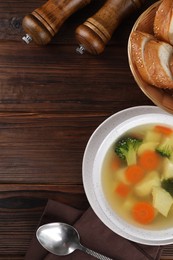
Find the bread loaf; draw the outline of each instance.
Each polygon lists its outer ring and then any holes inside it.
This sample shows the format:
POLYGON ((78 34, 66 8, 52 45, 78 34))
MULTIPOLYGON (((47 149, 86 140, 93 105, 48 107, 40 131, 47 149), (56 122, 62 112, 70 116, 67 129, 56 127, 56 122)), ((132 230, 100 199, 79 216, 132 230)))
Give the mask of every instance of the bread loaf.
POLYGON ((173 78, 171 70, 171 66, 173 51, 173 47, 169 44, 158 40, 151 35, 140 31, 136 31, 131 34, 131 48, 133 60, 143 80, 150 84, 160 88, 169 89, 173 89, 173 78))
POLYGON ((173 48, 170 44, 160 41, 156 40, 152 40, 148 42, 147 41, 145 48, 144 56, 144 60, 147 65, 147 70, 154 85, 160 88, 169 89, 173 89, 173 77, 171 72, 170 65, 171 58, 173 54, 173 48))
POLYGON ((167 42, 173 45, 173 1, 171 0, 163 0, 160 4, 157 11, 156 12, 154 20, 154 24, 153 28, 155 36, 159 39, 167 42))
POLYGON ((154 83, 151 78, 149 74, 147 69, 147 65, 145 62, 144 58, 145 46, 147 42, 154 38, 153 36, 147 33, 142 32, 138 31, 134 31, 131 35, 131 46, 133 61, 135 61, 136 66, 138 70, 144 81, 145 81, 148 83, 153 85, 154 83))

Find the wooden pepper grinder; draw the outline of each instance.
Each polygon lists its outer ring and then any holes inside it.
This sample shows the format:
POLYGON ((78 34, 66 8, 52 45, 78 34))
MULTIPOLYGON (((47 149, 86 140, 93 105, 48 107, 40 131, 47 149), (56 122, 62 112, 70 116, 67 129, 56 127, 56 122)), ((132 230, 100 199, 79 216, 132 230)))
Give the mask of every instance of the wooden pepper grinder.
POLYGON ((61 26, 68 17, 79 9, 82 8, 91 2, 91 0, 49 0, 42 6, 34 10, 32 13, 25 16, 22 23, 23 29, 25 30, 26 34, 22 39, 28 44, 29 43, 33 40, 36 44, 43 45, 47 44, 51 41, 52 37, 56 34, 61 26))
POLYGON ((78 53, 83 54, 85 50, 92 54, 99 54, 103 52, 106 45, 111 38, 113 33, 122 20, 129 15, 141 7, 142 3, 146 0, 107 0, 103 6, 93 16, 89 18, 81 25, 77 28, 75 33, 79 46, 76 50, 78 53))

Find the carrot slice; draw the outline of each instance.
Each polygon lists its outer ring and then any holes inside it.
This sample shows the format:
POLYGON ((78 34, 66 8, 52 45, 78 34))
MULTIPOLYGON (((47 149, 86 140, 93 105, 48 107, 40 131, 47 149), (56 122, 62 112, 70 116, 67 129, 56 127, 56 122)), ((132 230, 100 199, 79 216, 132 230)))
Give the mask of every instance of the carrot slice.
POLYGON ((156 169, 159 165, 160 161, 160 157, 159 156, 156 152, 151 150, 146 150, 148 151, 144 151, 139 157, 139 164, 143 169, 148 170, 152 170, 156 169))
POLYGON ((125 171, 125 176, 126 178, 129 182, 134 184, 138 182, 143 178, 144 174, 144 170, 138 165, 130 165, 130 167, 129 165, 125 171))
POLYGON ((170 128, 166 126, 160 125, 156 125, 154 128, 155 131, 165 135, 169 135, 173 133, 173 130, 170 128))
POLYGON ((130 191, 130 187, 127 185, 123 183, 119 183, 115 190, 115 191, 118 195, 122 197, 126 197, 129 193, 130 191))
POLYGON ((152 222, 154 220, 155 216, 155 212, 154 208, 150 203, 146 202, 137 202, 134 206, 132 210, 132 213, 133 217, 138 223, 143 224, 148 224, 152 222))

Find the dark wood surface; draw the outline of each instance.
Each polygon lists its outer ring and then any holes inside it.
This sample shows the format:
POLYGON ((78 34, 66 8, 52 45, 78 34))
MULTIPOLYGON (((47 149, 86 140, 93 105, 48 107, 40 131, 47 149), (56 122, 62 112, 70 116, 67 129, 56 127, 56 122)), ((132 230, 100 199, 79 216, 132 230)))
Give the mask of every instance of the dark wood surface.
POLYGON ((104 1, 94 1, 88 6, 71 16, 65 23, 49 45, 45 46, 37 46, 33 43, 26 45, 21 39, 24 34, 21 24, 23 17, 45 2, 41 0, 7 0, 0 0, 0 7, 0 259, 23 259, 47 200, 52 199, 83 209, 89 206, 82 186, 82 160, 84 149, 91 134, 104 119, 117 112, 128 107, 153 104, 142 92, 137 86, 129 69, 127 53, 127 43, 129 34, 133 24, 138 16, 151 2, 147 4, 138 12, 123 22, 116 31, 103 54, 96 56, 88 54, 80 55, 75 52, 77 45, 75 38, 75 28, 83 22, 97 10, 104 1))

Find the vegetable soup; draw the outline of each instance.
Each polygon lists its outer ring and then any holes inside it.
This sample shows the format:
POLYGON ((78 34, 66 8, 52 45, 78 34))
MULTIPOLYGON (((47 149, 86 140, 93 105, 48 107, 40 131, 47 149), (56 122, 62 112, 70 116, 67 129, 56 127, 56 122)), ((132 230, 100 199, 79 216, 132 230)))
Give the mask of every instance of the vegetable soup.
POLYGON ((156 125, 150 124, 134 128, 127 132, 116 142, 109 149, 105 157, 102 168, 102 183, 105 196, 112 209, 123 218, 130 223, 143 228, 152 229, 158 229, 167 228, 173 225, 173 130, 171 127, 164 125, 156 125))

